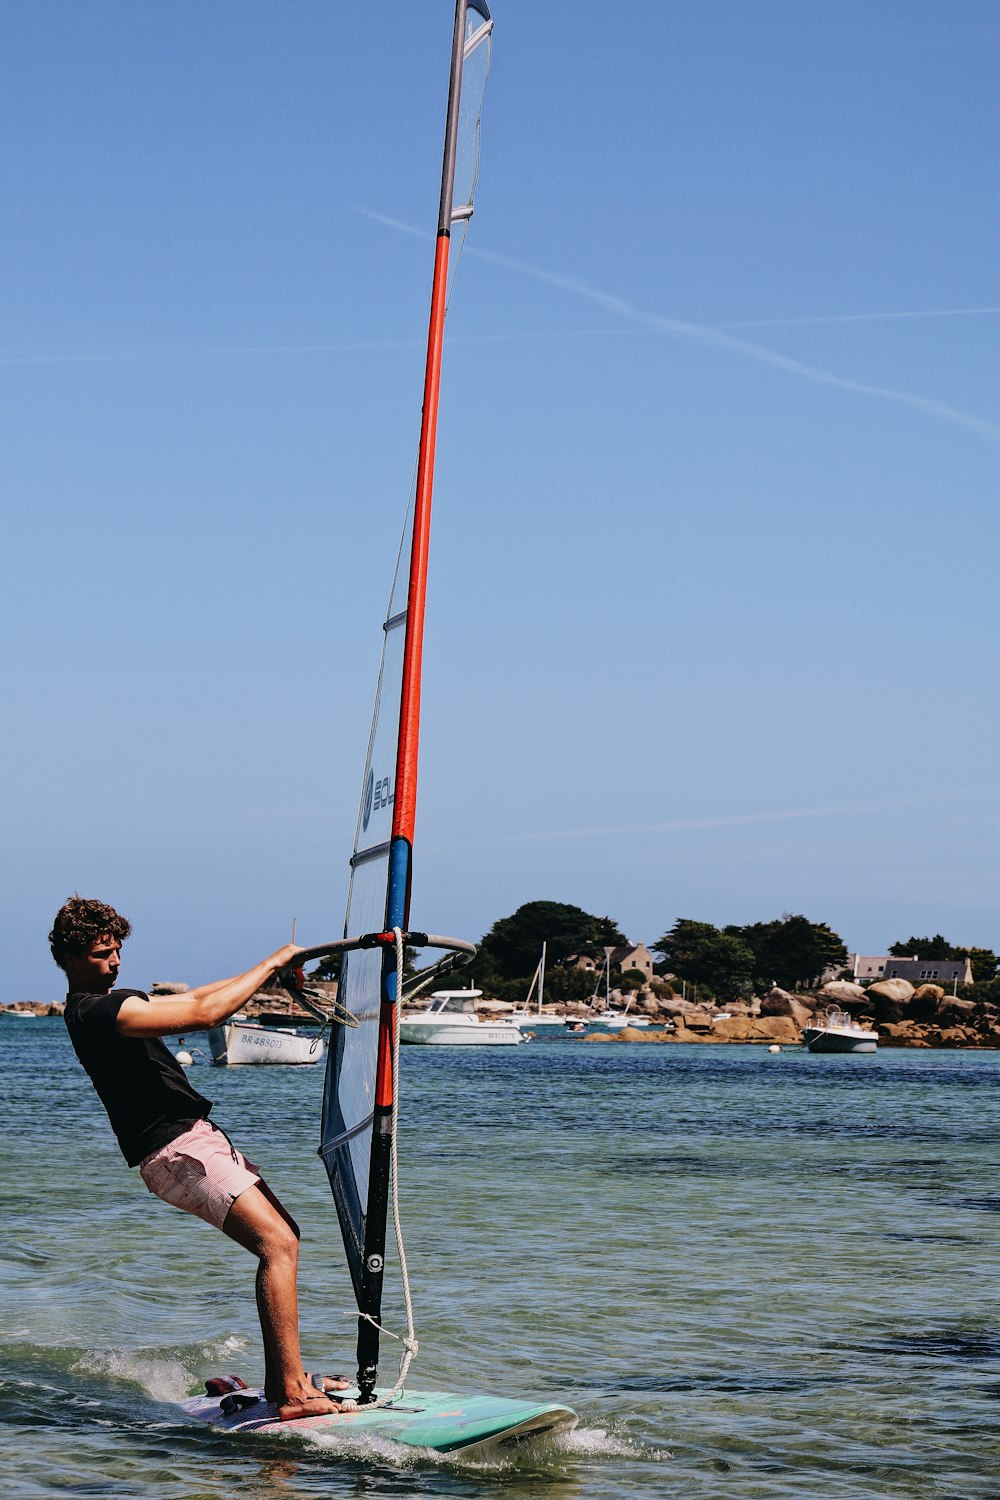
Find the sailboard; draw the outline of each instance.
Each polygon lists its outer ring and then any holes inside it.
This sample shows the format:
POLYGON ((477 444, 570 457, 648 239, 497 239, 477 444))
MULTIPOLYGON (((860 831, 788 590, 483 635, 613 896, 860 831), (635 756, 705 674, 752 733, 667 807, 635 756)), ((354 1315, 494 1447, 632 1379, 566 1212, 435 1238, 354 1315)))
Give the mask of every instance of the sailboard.
POLYGON ((409 930, 416 803, 423 629, 444 324, 453 270, 470 220, 478 173, 480 111, 490 63, 493 23, 485 0, 456 0, 444 149, 417 468, 385 620, 382 656, 355 835, 343 939, 300 953, 298 963, 340 954, 337 1018, 328 1050, 319 1152, 329 1176, 358 1311, 357 1388, 343 1393, 355 1409, 281 1423, 259 1390, 196 1398, 183 1404, 192 1416, 230 1430, 292 1432, 325 1440, 373 1435, 445 1453, 479 1454, 575 1426, 576 1414, 566 1406, 502 1397, 410 1390, 405 1379, 417 1347, 395 1191, 399 1014, 406 948, 438 948, 444 955, 418 974, 422 986, 476 953, 471 943, 409 930), (378 1384, 383 1285, 390 1203, 407 1315, 403 1357, 394 1385, 378 1384))
MULTIPOLYGON (((362 1446, 367 1437, 474 1459, 503 1456, 527 1442, 571 1429, 577 1420, 570 1408, 490 1396, 408 1390, 403 1393, 380 1392, 380 1401, 335 1414, 280 1422, 275 1405, 265 1402, 261 1391, 247 1390, 241 1393, 247 1404, 229 1404, 222 1410, 227 1398, 199 1397, 182 1403, 189 1415, 230 1432, 270 1435, 293 1433, 310 1440, 347 1449, 362 1446)), ((358 1390, 337 1393, 338 1400, 358 1397, 358 1390)))

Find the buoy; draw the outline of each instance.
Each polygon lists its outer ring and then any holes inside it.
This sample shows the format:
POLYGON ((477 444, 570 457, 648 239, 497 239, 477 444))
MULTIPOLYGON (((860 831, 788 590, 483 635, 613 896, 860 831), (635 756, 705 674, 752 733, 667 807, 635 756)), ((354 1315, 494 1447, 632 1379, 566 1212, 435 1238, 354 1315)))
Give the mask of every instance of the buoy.
POLYGON ((176 1059, 182 1066, 186 1067, 192 1065, 194 1060, 192 1054, 183 1050, 175 1054, 176 1059))
POLYGON ((772 1054, 780 1053, 781 1049, 779 1045, 775 1044, 771 1044, 768 1048, 768 1052, 772 1054))

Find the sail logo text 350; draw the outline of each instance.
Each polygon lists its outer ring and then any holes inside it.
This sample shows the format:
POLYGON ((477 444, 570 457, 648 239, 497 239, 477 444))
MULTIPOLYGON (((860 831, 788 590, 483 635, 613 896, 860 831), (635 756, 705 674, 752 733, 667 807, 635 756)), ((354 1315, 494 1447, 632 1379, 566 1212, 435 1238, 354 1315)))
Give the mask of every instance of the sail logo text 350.
POLYGON ((391 777, 385 776, 376 782, 373 768, 369 773, 365 794, 363 817, 362 821, 363 829, 367 830, 372 812, 387 808, 393 804, 394 797, 391 787, 391 777))

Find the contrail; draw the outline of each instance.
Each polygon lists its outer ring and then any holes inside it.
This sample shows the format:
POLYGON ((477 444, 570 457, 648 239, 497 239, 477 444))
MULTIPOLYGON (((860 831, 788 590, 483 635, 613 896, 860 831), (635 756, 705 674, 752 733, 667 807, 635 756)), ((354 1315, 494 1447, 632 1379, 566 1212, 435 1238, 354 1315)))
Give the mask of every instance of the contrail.
MULTIPOLYGON (((988 314, 1000 312, 992 307, 914 312, 831 315, 811 318, 756 320, 713 325, 699 324, 640 309, 624 299, 597 289, 576 277, 551 272, 522 261, 474 247, 464 247, 462 252, 584 299, 616 317, 642 327, 735 354, 810 381, 853 393, 887 400, 963 428, 991 441, 1000 441, 1000 425, 969 414, 938 401, 909 392, 851 379, 781 354, 726 331, 731 328, 797 325, 988 314)), ((238 346, 227 348, 25 356, 0 356, 0 366, 110 363, 134 360, 286 354, 290 355, 344 353, 412 345, 412 340, 360 341, 290 345, 238 346)), ((357 210, 376 222, 425 241, 433 238, 429 232, 368 209, 357 210)))
MULTIPOLYGON (((694 323, 643 310, 622 298, 593 287, 576 277, 548 271, 525 262, 475 247, 467 247, 465 253, 586 300, 624 321, 745 357, 810 381, 854 393, 891 401, 966 429, 992 441, 1000 441, 1000 426, 956 409, 944 403, 908 392, 854 380, 802 362, 724 331, 727 325, 714 326, 694 323)), ((361 210, 374 220, 405 233, 427 239, 431 238, 425 231, 369 210, 361 210)))
MULTIPOLYGON (((695 832, 802 820, 871 815, 892 811, 906 811, 931 805, 965 801, 983 794, 980 789, 939 794, 918 798, 891 800, 870 804, 853 804, 724 815, 632 824, 527 832, 490 837, 487 841, 496 844, 513 844, 679 832, 695 832)), ((435 846, 432 852, 442 852, 435 846)))
POLYGON ((961 411, 941 402, 912 393, 843 377, 784 355, 712 326, 698 324, 642 310, 623 299, 591 287, 577 278, 553 273, 486 251, 470 249, 469 253, 586 299, 625 321, 745 357, 807 380, 857 394, 870 396, 900 404, 973 432, 992 441, 1000 441, 1000 425, 961 411))
POLYGON ((774 318, 725 322, 711 325, 712 327, 727 328, 800 326, 849 323, 965 317, 1000 314, 1000 307, 986 306, 971 308, 939 309, 823 315, 789 318, 774 318))
POLYGON ((153 360, 169 361, 196 358, 222 358, 261 355, 288 355, 350 353, 404 347, 420 343, 416 338, 395 340, 357 340, 307 344, 230 346, 150 350, 91 352, 79 354, 57 353, 46 355, 22 355, 0 356, 0 367, 23 366, 115 364, 153 360))

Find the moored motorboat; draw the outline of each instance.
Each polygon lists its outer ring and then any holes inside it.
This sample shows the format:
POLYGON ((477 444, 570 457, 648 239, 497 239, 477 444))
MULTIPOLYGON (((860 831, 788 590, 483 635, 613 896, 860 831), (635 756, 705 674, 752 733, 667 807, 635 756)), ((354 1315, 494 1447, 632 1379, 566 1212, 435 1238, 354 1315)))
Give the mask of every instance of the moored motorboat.
POLYGON ((849 1014, 838 1007, 830 1006, 822 1019, 818 1017, 801 1029, 802 1041, 810 1052, 823 1053, 874 1053, 877 1049, 877 1032, 872 1028, 854 1020, 849 1014))
POLYGON ((295 1028, 266 1026, 246 1020, 231 1020, 208 1031, 207 1036, 213 1063, 222 1066, 255 1064, 296 1065, 316 1064, 322 1059, 324 1048, 319 1031, 301 1032, 295 1028))
POLYGON ((485 1021, 477 1016, 475 1002, 483 994, 479 989, 434 991, 426 1010, 400 1017, 399 1034, 401 1043, 447 1045, 515 1045, 527 1039, 517 1024, 505 1019, 485 1021))

